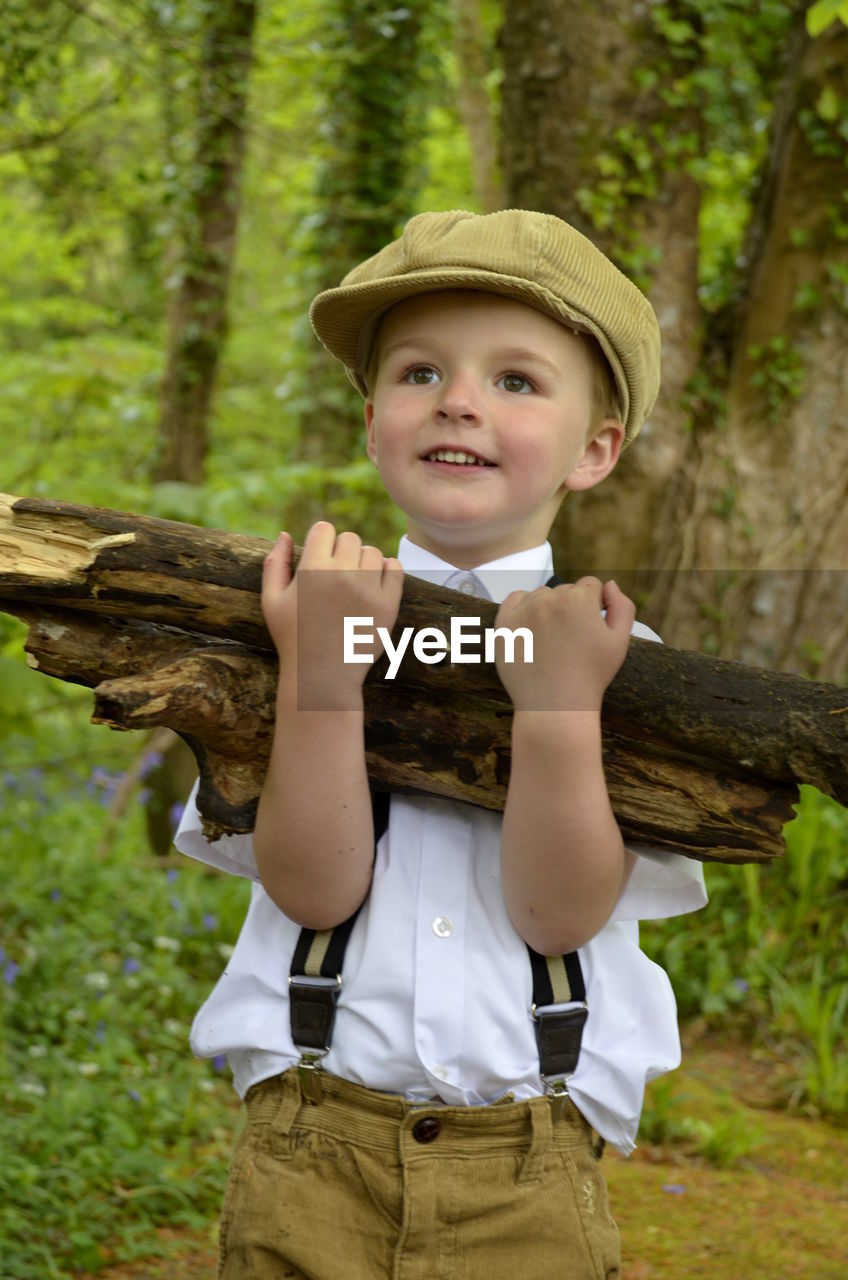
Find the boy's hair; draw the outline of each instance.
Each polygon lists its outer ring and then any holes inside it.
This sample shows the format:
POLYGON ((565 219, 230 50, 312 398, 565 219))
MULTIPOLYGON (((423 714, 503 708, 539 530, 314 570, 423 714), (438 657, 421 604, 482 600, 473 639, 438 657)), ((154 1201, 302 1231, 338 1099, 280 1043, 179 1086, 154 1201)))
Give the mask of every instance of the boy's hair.
POLYGON ((319 340, 342 362, 355 385, 367 396, 369 362, 380 317, 391 307, 406 298, 442 290, 468 289, 499 294, 528 304, 585 337, 600 390, 606 377, 608 385, 594 407, 604 409, 602 416, 618 417, 626 427, 625 445, 635 437, 654 404, 659 387, 660 337, 656 315, 647 299, 592 242, 557 217, 525 210, 507 210, 481 216, 462 211, 420 214, 409 221, 400 237, 352 270, 337 288, 324 291, 314 299, 309 315, 319 340))

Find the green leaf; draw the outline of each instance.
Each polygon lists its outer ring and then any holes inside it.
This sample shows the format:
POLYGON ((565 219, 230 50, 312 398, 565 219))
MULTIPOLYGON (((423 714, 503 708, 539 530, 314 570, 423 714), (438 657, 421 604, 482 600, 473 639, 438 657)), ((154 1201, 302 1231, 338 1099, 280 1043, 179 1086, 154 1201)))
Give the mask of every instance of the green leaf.
POLYGON ((816 0, 809 9, 806 16, 806 23, 808 32, 812 37, 816 37, 824 32, 838 18, 848 25, 848 2, 844 0, 816 0))
POLYGON ((821 119, 829 123, 833 123, 839 118, 841 105, 839 96, 831 85, 825 85, 820 94, 816 103, 816 110, 821 119))

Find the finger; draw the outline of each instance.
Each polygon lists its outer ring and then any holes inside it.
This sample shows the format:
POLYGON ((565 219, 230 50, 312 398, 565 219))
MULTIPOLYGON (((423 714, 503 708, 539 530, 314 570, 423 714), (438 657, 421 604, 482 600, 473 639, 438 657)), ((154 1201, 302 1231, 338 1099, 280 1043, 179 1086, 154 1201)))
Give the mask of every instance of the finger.
POLYGON ((293 542, 290 534, 281 531, 272 549, 265 558, 262 571, 262 589, 263 595, 272 590, 285 589, 291 580, 291 566, 293 555, 293 542))
POLYGON ((342 568, 360 568, 362 544, 360 536, 353 531, 344 531, 337 535, 332 553, 333 567, 342 568))
POLYGON ((404 577, 403 568, 399 560, 393 557, 384 557, 380 582, 381 588, 396 609, 399 609, 404 587, 404 577))
POLYGON ((516 589, 508 594, 508 595, 499 605, 496 616, 496 625, 500 625, 503 621, 513 615, 527 596, 532 594, 520 589, 516 589))
POLYGON ((311 526, 304 542, 303 550, 298 567, 308 569, 331 557, 336 539, 336 533, 334 525, 327 521, 318 521, 311 526))
POLYGON ((600 603, 603 597, 603 584, 597 577, 588 575, 577 580, 574 586, 579 588, 582 587, 596 595, 600 603))
POLYGON ((636 607, 634 603, 621 589, 613 579, 603 585, 603 600, 606 611, 606 622, 614 630, 630 630, 636 614, 636 607))
POLYGON ((363 544, 360 553, 359 567, 365 569, 382 571, 384 566, 384 558, 382 552, 375 546, 368 544, 363 544))

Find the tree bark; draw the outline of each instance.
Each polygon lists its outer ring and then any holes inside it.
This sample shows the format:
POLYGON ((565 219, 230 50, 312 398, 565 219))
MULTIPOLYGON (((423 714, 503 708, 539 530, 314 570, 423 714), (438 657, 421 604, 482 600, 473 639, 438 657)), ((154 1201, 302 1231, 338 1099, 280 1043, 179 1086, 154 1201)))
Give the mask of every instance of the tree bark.
MULTIPOLYGON (((0 497, 0 607, 28 622, 31 662, 43 673, 95 687, 95 719, 118 728, 172 727, 191 744, 203 778, 199 803, 209 835, 251 829, 272 738, 277 662, 258 599, 262 564, 271 544, 263 540, 139 516, 42 500, 0 497)), ((835 687, 632 639, 627 659, 604 697, 604 763, 614 809, 628 841, 720 861, 763 861, 779 853, 799 783, 814 784, 844 803, 848 798, 848 692, 835 687)), ((395 682, 386 681, 384 658, 366 680, 366 756, 372 784, 385 789, 446 796, 493 809, 503 808, 509 773, 511 707, 493 664, 467 665, 402 663, 395 682)), ((407 577, 397 627, 449 626, 452 614, 468 611, 468 598, 407 577)), ((481 627, 493 626, 496 605, 475 599, 481 627)))
MULTIPOLYGON (((688 111, 667 106, 664 95, 666 49, 652 26, 650 6, 627 0, 507 0, 500 42, 504 61, 501 134, 506 205, 557 214, 590 238, 651 296, 662 330, 663 380, 660 398, 634 446, 626 450, 616 470, 596 489, 568 496, 550 535, 558 566, 618 577, 626 570, 638 571, 640 594, 653 604, 656 573, 669 567, 669 554, 677 543, 675 520, 670 516, 687 462, 688 438, 680 429, 680 401, 699 364, 701 316, 697 293, 699 193, 683 162, 667 163, 658 136, 671 151, 674 140, 698 136, 699 124, 688 111), (658 82, 639 87, 636 76, 655 66, 662 68, 658 82), (643 146, 638 166, 630 153, 643 146)), ((656 609, 645 620, 662 632, 662 611, 656 609)))
MULTIPOLYGON (((699 219, 702 195, 689 163, 717 145, 706 111, 694 114, 674 80, 699 66, 708 73, 706 39, 689 41, 686 68, 660 36, 656 8, 631 0, 507 0, 504 28, 503 146, 507 203, 557 213, 583 230, 647 291, 659 316, 663 342, 663 391, 637 442, 598 489, 568 498, 551 537, 559 566, 620 577, 631 571, 645 620, 673 643, 841 682, 848 667, 848 486, 848 439, 842 425, 848 385, 848 347, 845 105, 848 100, 848 31, 838 22, 814 42, 806 36, 802 4, 776 37, 772 78, 763 77, 762 96, 771 100, 772 129, 740 254, 736 290, 720 310, 707 311, 699 300, 699 219)), ((687 5, 671 13, 693 25, 711 20, 687 5)))
POLYGON ((190 178, 191 187, 183 230, 182 260, 177 267, 179 279, 169 310, 166 366, 162 384, 160 430, 161 454, 155 470, 157 479, 202 483, 207 444, 207 423, 217 368, 227 326, 227 299, 235 247, 241 173, 246 131, 247 84, 252 57, 252 37, 256 16, 256 0, 223 0, 209 6, 202 57, 195 155, 190 178))
POLYGON ((482 213, 495 211, 503 207, 503 192, 496 170, 497 150, 495 138, 495 124, 487 83, 492 67, 480 10, 480 0, 453 0, 455 40, 458 82, 457 87, 457 106, 469 138, 472 187, 482 213))
MULTIPOLYGON (((748 237, 745 287, 737 304, 727 378, 727 421, 704 453, 698 479, 699 500, 683 522, 695 565, 716 564, 735 569, 721 603, 722 631, 729 637, 744 637, 740 655, 773 666, 841 679, 848 668, 848 439, 843 423, 848 392, 848 242, 845 235, 846 163, 848 152, 843 131, 848 94, 848 29, 840 24, 812 42, 801 29, 792 45, 779 96, 765 172, 748 237), (827 92, 840 107, 843 121, 825 119, 818 108, 827 92)), ((683 620, 683 595, 669 623, 675 633, 691 639, 694 628, 683 620)))

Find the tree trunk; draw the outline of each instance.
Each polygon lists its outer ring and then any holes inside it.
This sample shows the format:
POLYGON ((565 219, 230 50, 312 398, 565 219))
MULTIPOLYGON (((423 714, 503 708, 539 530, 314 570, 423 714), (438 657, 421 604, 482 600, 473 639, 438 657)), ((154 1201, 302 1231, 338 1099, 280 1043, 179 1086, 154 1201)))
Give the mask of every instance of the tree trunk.
POLYGON ((156 478, 202 483, 207 444, 207 425, 216 373, 227 327, 227 298, 235 248, 241 172, 246 132, 247 85, 252 56, 252 37, 256 15, 256 0, 223 0, 209 5, 202 56, 195 155, 190 178, 191 187, 183 230, 182 260, 177 267, 179 278, 169 310, 166 364, 162 387, 160 428, 161 454, 156 467, 156 478))
MULTIPOLYGON (((310 295, 335 286, 350 269, 392 240, 413 210, 415 142, 422 136, 419 95, 421 29, 429 7, 421 0, 390 10, 379 0, 335 0, 335 21, 328 36, 333 57, 322 120, 322 154, 314 196, 321 211, 310 237, 313 263, 306 280, 310 295)), ((348 462, 359 440, 364 454, 364 429, 359 395, 351 390, 337 361, 312 338, 299 426, 299 457, 333 466, 348 462)), ((321 513, 315 505, 289 515, 289 522, 304 526, 321 513)))
POLYGON ((566 499, 551 536, 558 565, 616 577, 625 570, 639 570, 642 595, 653 586, 653 571, 667 567, 669 512, 686 458, 687 440, 679 428, 679 403, 698 365, 700 312, 697 296, 699 194, 681 159, 669 161, 664 153, 694 148, 699 128, 691 110, 666 106, 663 93, 667 50, 651 24, 650 7, 632 0, 507 0, 501 43, 504 61, 502 141, 507 207, 532 208, 560 216, 590 238, 649 293, 658 314, 663 340, 663 385, 660 397, 636 444, 599 488, 566 499), (638 87, 636 77, 651 67, 660 68, 658 81, 638 87), (663 123, 662 143, 654 126, 663 123))
MULTIPOLYGON (((848 669, 848 439, 843 425, 848 394, 848 252, 845 212, 848 152, 844 131, 848 99, 848 30, 840 24, 814 42, 798 33, 779 101, 766 170, 750 227, 746 286, 734 316, 734 340, 729 356, 726 426, 705 447, 697 486, 698 502, 682 526, 695 566, 711 564, 740 570, 729 578, 721 606, 723 631, 746 659, 841 680, 848 669), (823 118, 828 97, 838 105, 835 119, 823 118)), ((691 643, 695 629, 681 620, 671 627, 682 643, 691 643)))
MULTIPOLYGON (((507 203, 556 213, 586 232, 650 293, 663 330, 663 395, 636 443, 601 487, 566 501, 552 538, 559 565, 617 576, 630 569, 646 620, 676 644, 841 681, 848 665, 848 577, 848 443, 841 423, 848 384, 848 307, 845 302, 848 256, 844 227, 848 31, 838 23, 815 42, 807 39, 801 5, 775 38, 776 79, 762 86, 773 102, 771 139, 740 262, 743 278, 735 295, 719 311, 705 312, 697 293, 700 193, 689 162, 715 145, 707 119, 677 87, 679 78, 705 59, 706 40, 689 41, 685 66, 659 32, 660 9, 630 0, 532 0, 507 4, 502 40, 505 64, 503 139, 507 203)), ((665 15, 708 22, 691 7, 665 15)))
MULTIPOLYGON (((251 829, 273 729, 276 660, 259 604, 262 562, 271 544, 263 540, 70 504, 7 497, 0 500, 0 605, 30 623, 28 649, 34 665, 47 674, 95 687, 95 719, 123 729, 167 725, 185 737, 196 753, 202 776, 201 807, 209 834, 251 829)), ((838 688, 633 640, 626 661, 606 693, 603 713, 604 761, 613 807, 628 841, 724 861, 761 861, 781 852, 781 825, 790 819, 798 782, 810 782, 844 802, 848 797, 848 695, 838 688)), ((503 808, 509 772, 511 707, 493 664, 428 666, 404 662, 395 681, 386 681, 384 658, 366 680, 366 752, 370 778, 377 787, 447 796, 494 809, 503 808)), ((405 626, 450 629, 449 620, 469 599, 408 577, 395 634, 405 626)), ((473 604, 482 628, 493 626, 497 606, 481 599, 473 604)))
POLYGON ((487 83, 492 67, 480 10, 480 0, 453 0, 456 57, 458 78, 457 105, 469 139, 473 191, 482 212, 493 212, 503 207, 503 191, 497 175, 497 151, 495 139, 495 124, 487 83))

